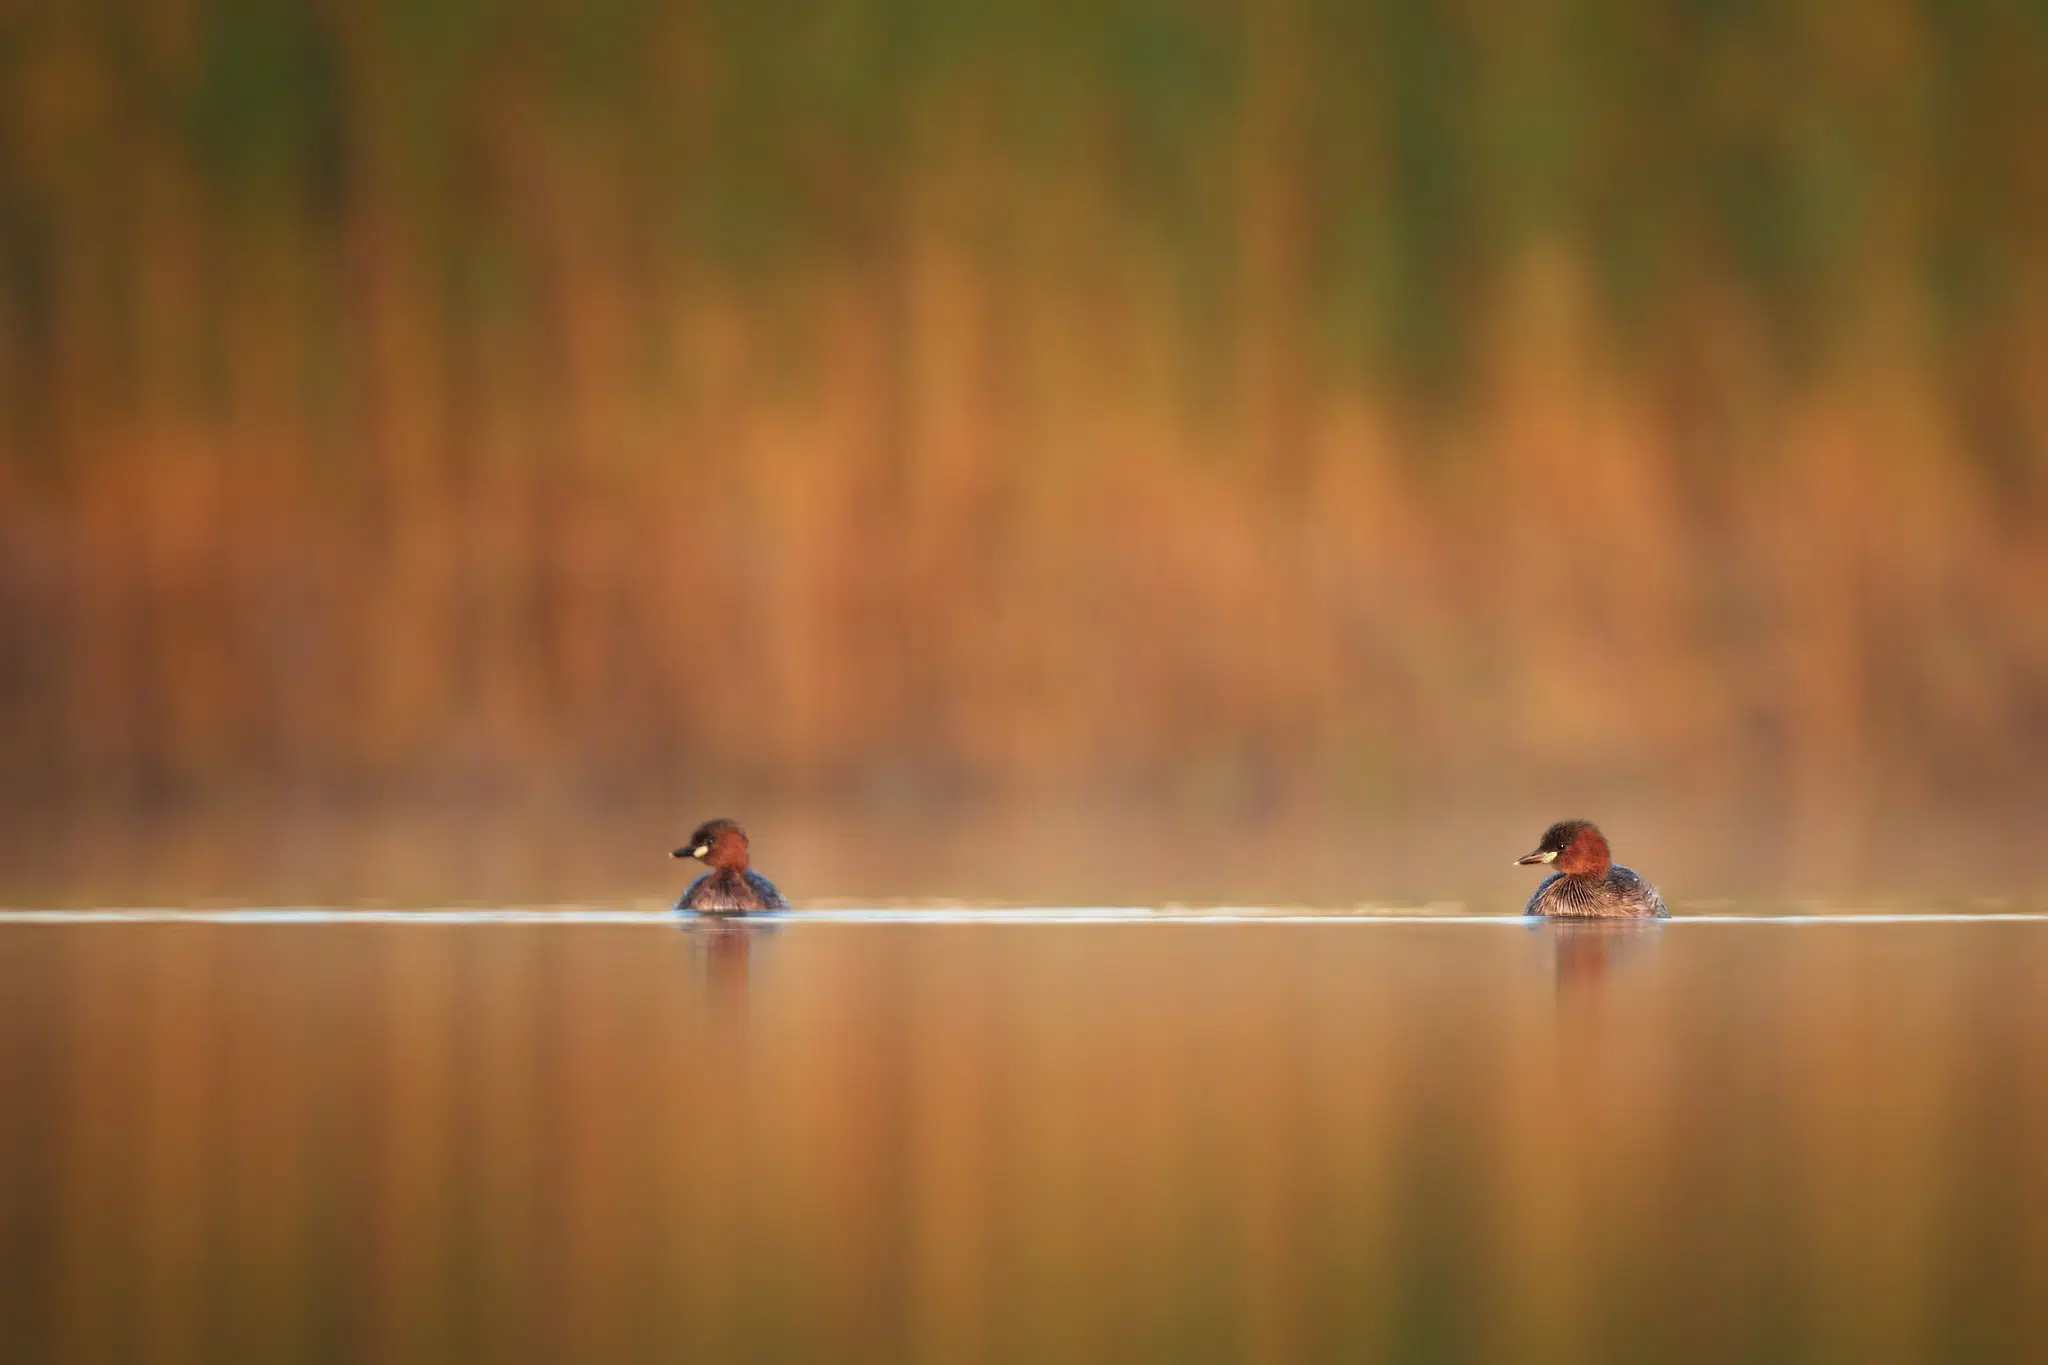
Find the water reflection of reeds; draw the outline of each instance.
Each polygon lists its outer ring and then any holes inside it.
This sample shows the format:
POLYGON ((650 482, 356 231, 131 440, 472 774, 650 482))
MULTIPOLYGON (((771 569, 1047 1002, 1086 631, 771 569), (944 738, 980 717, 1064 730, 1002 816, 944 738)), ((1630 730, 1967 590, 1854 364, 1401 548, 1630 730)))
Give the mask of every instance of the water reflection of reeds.
POLYGON ((2036 990, 2048 950, 2033 926, 1788 929, 1681 925, 1563 993, 1551 940, 1506 929, 796 927, 750 954, 745 988, 703 971, 692 936, 655 929, 10 929, 0 936, 0 1099, 8 1115, 0 1182, 13 1360, 865 1357, 869 1359, 1230 1358, 2015 1360, 2048 1350, 2048 1194, 2037 1155, 2048 1141, 2048 1021, 2036 990))

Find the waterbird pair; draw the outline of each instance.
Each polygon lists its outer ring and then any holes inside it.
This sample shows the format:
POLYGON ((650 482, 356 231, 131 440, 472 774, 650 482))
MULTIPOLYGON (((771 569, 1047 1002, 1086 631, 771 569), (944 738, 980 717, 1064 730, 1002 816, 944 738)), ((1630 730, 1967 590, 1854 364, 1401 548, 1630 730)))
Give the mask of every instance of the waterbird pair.
MULTIPOLYGON (((1669 914, 1656 888, 1631 869, 1613 863, 1608 842, 1592 821, 1568 820, 1555 823, 1545 832, 1536 849, 1517 860, 1517 865, 1540 865, 1555 868, 1529 901, 1526 913, 1532 916, 1581 919, 1664 918, 1669 914)), ((750 869, 748 835, 735 821, 721 818, 704 823, 672 857, 700 859, 710 869, 688 886, 676 908, 714 916, 789 909, 789 902, 769 880, 750 869)))

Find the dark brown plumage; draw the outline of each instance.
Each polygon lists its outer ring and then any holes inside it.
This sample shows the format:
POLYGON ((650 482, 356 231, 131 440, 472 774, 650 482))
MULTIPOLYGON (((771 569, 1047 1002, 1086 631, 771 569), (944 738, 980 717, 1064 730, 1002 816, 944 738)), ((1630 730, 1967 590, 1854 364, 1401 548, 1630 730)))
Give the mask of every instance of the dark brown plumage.
POLYGON ((673 858, 699 857, 710 870, 690 884, 677 903, 676 909, 715 915, 728 915, 791 909, 788 901, 768 879, 749 869, 750 845, 744 829, 731 819, 716 819, 701 825, 684 846, 673 851, 673 858))
POLYGON ((1558 874, 1544 880, 1528 903, 1526 914, 1562 918, 1664 918, 1669 913, 1656 889, 1631 869, 1613 864, 1608 843, 1596 826, 1584 819, 1557 822, 1546 831, 1536 849, 1517 860, 1518 864, 1552 865, 1558 874))

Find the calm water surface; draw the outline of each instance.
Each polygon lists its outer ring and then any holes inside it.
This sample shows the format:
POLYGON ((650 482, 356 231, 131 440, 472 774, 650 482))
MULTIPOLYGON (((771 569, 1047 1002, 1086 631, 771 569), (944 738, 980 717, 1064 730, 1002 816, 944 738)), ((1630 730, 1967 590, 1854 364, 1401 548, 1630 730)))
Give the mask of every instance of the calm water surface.
POLYGON ((2048 923, 1680 923, 1589 931, 1519 922, 839 922, 683 930, 667 923, 0 923, 0 1299, 11 1361, 475 1360, 2041 1360, 2048 1349, 2048 923))

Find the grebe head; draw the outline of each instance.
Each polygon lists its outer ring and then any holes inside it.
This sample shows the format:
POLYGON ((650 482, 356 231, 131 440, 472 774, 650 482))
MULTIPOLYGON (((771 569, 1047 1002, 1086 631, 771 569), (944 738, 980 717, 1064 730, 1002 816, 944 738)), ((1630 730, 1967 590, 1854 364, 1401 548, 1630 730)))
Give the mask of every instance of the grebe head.
POLYGON ((733 820, 716 818, 700 826, 684 846, 673 851, 674 858, 698 858, 715 870, 742 872, 747 870, 749 862, 749 840, 743 828, 733 820))
POLYGON ((1516 860, 1518 865, 1546 864, 1567 875, 1605 875, 1612 865, 1609 845, 1597 827, 1587 820, 1568 820, 1555 823, 1545 832, 1536 849, 1516 860))

